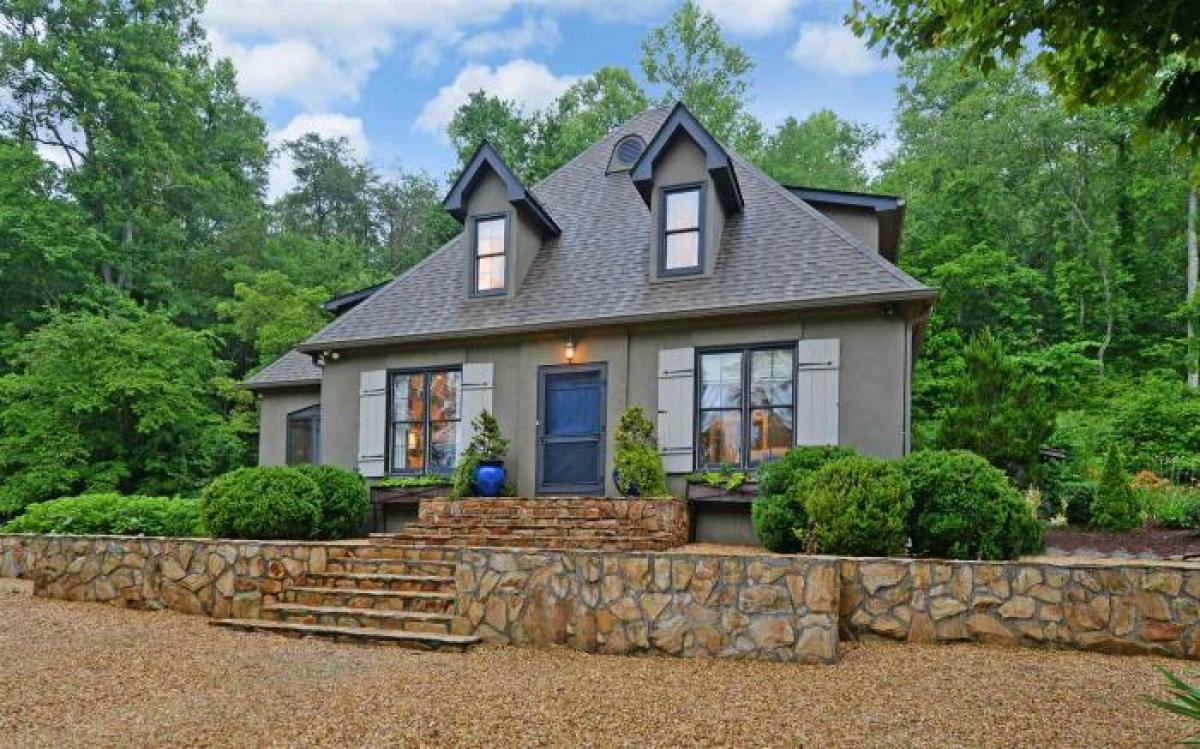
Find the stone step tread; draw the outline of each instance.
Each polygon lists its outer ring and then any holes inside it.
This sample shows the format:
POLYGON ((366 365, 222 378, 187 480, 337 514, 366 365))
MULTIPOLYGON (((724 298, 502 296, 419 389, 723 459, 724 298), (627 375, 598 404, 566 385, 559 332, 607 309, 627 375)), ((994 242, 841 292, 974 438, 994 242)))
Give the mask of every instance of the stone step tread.
MULTIPOLYGON (((353 564, 360 563, 364 565, 401 565, 405 564, 455 567, 458 563, 453 560, 431 560, 400 558, 378 557, 345 557, 330 560, 328 561, 343 564, 353 564)), ((395 534, 371 534, 383 538, 393 538, 395 534)))
POLYGON ((275 603, 262 605, 262 611, 275 611, 287 613, 318 614, 328 614, 408 621, 452 622, 454 615, 448 614, 425 612, 400 611, 380 609, 365 609, 352 607, 324 606, 289 603, 275 603))
POLYGON ((456 594, 449 592, 423 591, 407 591, 310 586, 293 586, 284 590, 288 590, 303 593, 325 594, 338 595, 355 595, 396 598, 407 598, 452 601, 456 599, 456 594))
POLYGON ((327 571, 315 573, 307 573, 309 578, 333 578, 363 581, 394 582, 416 582, 446 584, 451 584, 455 582, 454 576, 427 575, 416 574, 376 573, 327 571))
POLYGON ((209 625, 238 629, 263 631, 290 632, 313 635, 344 636, 366 639, 399 642, 416 642, 435 645, 469 646, 481 641, 477 636, 428 633, 415 631, 332 625, 318 625, 255 619, 209 619, 209 625))

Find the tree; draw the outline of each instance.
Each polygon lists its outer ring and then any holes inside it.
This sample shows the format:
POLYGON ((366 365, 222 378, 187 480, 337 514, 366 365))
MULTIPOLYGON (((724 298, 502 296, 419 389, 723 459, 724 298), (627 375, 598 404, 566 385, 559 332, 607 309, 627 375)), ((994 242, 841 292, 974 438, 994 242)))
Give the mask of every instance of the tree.
POLYGON ((719 25, 713 15, 703 10, 692 0, 685 0, 664 26, 652 30, 642 41, 641 68, 648 81, 663 88, 660 101, 667 105, 681 100, 718 140, 730 144, 749 155, 758 149, 761 139, 761 125, 744 109, 754 62, 740 47, 724 41, 719 25))
POLYGON ((1016 59, 1022 55, 1029 40, 1036 39, 1034 59, 1054 92, 1073 108, 1088 105, 1133 105, 1152 92, 1152 103, 1142 118, 1151 127, 1173 130, 1194 152, 1200 152, 1200 15, 1200 9, 1188 3, 1112 4, 1075 0, 1050 4, 1036 0, 996 0, 985 5, 969 0, 883 0, 870 6, 856 0, 852 14, 854 30, 874 44, 905 57, 918 51, 942 48, 964 48, 966 62, 986 72, 996 67, 1000 56, 1016 59))
POLYGON ((999 338, 990 331, 985 331, 968 342, 963 351, 965 370, 953 389, 954 394, 942 420, 936 439, 936 447, 943 449, 966 449, 985 457, 995 466, 1004 470, 1020 485, 1030 480, 1038 465, 1040 449, 1053 429, 1054 411, 1041 384, 1027 373, 1021 371, 1016 361, 1007 355, 999 338))
POLYGON ((447 128, 447 134, 458 156, 459 172, 484 140, 493 146, 511 169, 523 180, 530 181, 535 174, 532 168, 531 145, 534 136, 535 119, 525 117, 514 103, 477 91, 470 94, 467 101, 456 111, 447 128))
POLYGON ((830 110, 824 109, 810 115, 801 122, 790 116, 767 139, 761 152, 756 159, 758 166, 780 183, 834 189, 861 191, 867 189, 870 181, 865 158, 868 151, 879 143, 882 137, 880 132, 872 127, 843 120, 830 110))
POLYGON ((458 233, 462 228, 442 207, 442 190, 438 182, 427 174, 402 172, 393 180, 382 180, 373 192, 372 196, 379 247, 372 254, 369 265, 371 270, 389 277, 397 275, 407 270, 458 233))
POLYGON ((1127 531, 1139 525, 1141 520, 1137 499, 1131 487, 1128 475, 1126 474, 1120 449, 1114 444, 1109 447, 1105 460, 1103 471, 1091 508, 1091 520, 1094 525, 1113 531, 1127 531))
POLYGON ((297 139, 283 143, 282 148, 293 160, 292 172, 296 180, 296 185, 276 202, 275 208, 285 229, 324 240, 337 238, 353 242, 365 247, 373 240, 375 232, 370 197, 379 179, 372 170, 353 156, 347 138, 324 138, 314 133, 307 133, 297 139))
POLYGON ((248 449, 243 436, 225 416, 226 403, 217 395, 229 366, 214 357, 216 342, 210 334, 177 327, 168 317, 111 294, 107 304, 88 310, 52 313, 48 321, 11 348, 12 371, 0 377, 0 477, 0 515, 10 516, 28 504, 90 489, 167 495, 194 491, 208 477, 241 463, 248 449))
POLYGON ((1200 389, 1200 347, 1197 343, 1197 307, 1200 303, 1200 256, 1198 253, 1196 223, 1197 217, 1197 192, 1194 185, 1188 192, 1187 260, 1187 291, 1186 302, 1188 306, 1187 317, 1187 339, 1189 348, 1188 363, 1188 386, 1193 389, 1200 389))
POLYGON ((265 124, 236 88, 234 68, 226 61, 212 63, 198 18, 198 0, 163 0, 152 4, 102 0, 26 0, 0 16, 0 85, 11 95, 12 105, 0 113, 0 130, 19 141, 54 149, 69 166, 64 183, 104 242, 97 270, 105 284, 189 313, 211 314, 212 288, 197 288, 221 277, 207 275, 215 265, 207 255, 223 233, 258 210, 266 178, 265 124), (191 284, 193 271, 200 282, 191 284))
POLYGON ((330 295, 323 287, 299 288, 280 271, 264 271, 255 275, 251 281, 235 283, 234 298, 222 301, 218 306, 218 314, 229 321, 232 332, 251 350, 257 354, 253 361, 257 367, 265 366, 317 331, 329 319, 320 306, 330 295))

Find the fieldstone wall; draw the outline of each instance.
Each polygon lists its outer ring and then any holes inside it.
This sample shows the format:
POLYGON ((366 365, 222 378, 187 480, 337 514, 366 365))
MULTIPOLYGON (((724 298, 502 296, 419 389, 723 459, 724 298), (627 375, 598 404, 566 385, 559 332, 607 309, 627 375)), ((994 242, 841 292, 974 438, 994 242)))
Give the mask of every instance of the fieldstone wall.
POLYGON ((324 571, 328 557, 346 555, 345 547, 315 543, 263 542, 111 536, 68 536, 0 535, 0 576, 33 580, 35 595, 77 601, 95 601, 135 609, 168 609, 187 614, 202 614, 220 618, 257 618, 261 604, 274 602, 283 589, 309 572, 324 571))
POLYGON ((653 653, 688 657, 736 657, 826 663, 837 660, 838 571, 835 560, 807 557, 694 555, 679 553, 635 553, 466 549, 457 568, 457 633, 476 634, 491 643, 526 645, 562 644, 585 651, 622 654, 653 653))
POLYGON ((1200 565, 1145 563, 1134 564, 1075 561, 1068 563, 1007 563, 852 559, 840 561, 841 590, 840 609, 842 625, 854 634, 917 642, 975 641, 1020 644, 1045 644, 1116 653, 1146 653, 1200 659, 1200 565))

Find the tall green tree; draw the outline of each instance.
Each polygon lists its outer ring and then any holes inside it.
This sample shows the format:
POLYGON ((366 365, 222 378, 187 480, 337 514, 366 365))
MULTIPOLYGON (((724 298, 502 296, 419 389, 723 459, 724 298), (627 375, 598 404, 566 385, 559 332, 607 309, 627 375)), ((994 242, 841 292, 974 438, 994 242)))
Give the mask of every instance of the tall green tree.
POLYGON ((514 102, 506 101, 481 91, 470 93, 467 101, 454 114, 447 128, 447 133, 458 157, 458 169, 462 169, 483 141, 487 141, 496 149, 511 169, 524 180, 531 181, 536 174, 533 168, 531 153, 535 129, 535 118, 523 116, 514 102))
POLYGON ((762 141, 761 125, 745 110, 754 62, 740 47, 725 40, 714 16, 701 8, 692 0, 685 0, 665 25, 654 29, 642 41, 641 68, 648 82, 661 88, 660 101, 667 105, 681 100, 718 139, 747 154, 756 152, 762 141))
POLYGON ((870 182, 866 154, 880 142, 882 134, 872 127, 843 120, 831 110, 823 109, 800 121, 790 116, 769 136, 756 160, 759 166, 780 183, 855 191, 867 190, 870 182))
POLYGON ((324 287, 300 288, 279 271, 271 270, 257 273, 250 282, 239 282, 234 285, 233 298, 222 301, 218 306, 218 313, 229 322, 230 329, 253 353, 253 360, 257 367, 264 366, 288 351, 296 344, 319 330, 328 318, 320 305, 331 296, 324 287))
POLYGON ((291 159, 295 186, 276 201, 275 208, 284 229, 322 240, 343 239, 365 247, 373 241, 375 230, 370 194, 378 187, 378 176, 371 168, 353 156, 349 142, 346 138, 324 138, 314 133, 307 133, 299 138, 283 144, 282 149, 291 159))

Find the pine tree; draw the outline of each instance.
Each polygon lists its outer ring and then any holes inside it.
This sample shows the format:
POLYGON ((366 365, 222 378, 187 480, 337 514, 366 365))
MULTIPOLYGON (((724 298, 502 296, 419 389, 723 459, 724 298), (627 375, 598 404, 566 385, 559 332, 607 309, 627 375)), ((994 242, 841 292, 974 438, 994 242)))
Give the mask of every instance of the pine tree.
POLYGON ((1140 524, 1140 510, 1124 467, 1122 454, 1114 443, 1109 449, 1105 461, 1101 481, 1091 507, 1091 518, 1093 525, 1113 531, 1128 531, 1140 524))

